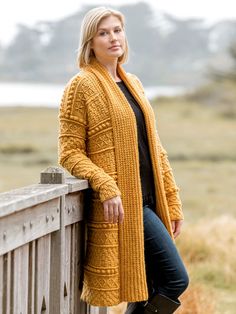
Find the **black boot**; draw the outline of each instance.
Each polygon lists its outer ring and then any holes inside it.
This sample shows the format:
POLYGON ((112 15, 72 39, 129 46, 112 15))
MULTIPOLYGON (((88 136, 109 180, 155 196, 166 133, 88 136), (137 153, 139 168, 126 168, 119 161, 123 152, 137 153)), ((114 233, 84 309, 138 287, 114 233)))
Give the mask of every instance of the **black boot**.
POLYGON ((144 314, 150 314, 154 313, 163 314, 171 314, 175 312, 175 311, 181 304, 179 300, 175 301, 168 297, 160 294, 157 294, 150 299, 150 301, 147 301, 144 307, 144 314))
POLYGON ((126 314, 142 314, 144 313, 144 309, 143 304, 142 306, 139 302, 135 302, 133 303, 128 303, 127 309, 125 313, 126 314))

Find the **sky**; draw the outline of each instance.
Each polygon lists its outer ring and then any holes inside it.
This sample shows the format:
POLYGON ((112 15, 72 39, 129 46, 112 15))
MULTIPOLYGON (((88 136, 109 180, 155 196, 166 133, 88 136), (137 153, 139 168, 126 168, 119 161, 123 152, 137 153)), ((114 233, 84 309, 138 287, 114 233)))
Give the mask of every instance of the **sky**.
MULTIPOLYGON (((59 1, 53 0, 22 0, 18 1, 12 0, 2 1, 0 8, 0 43, 3 45, 7 45, 16 33, 16 27, 17 23, 22 23, 29 26, 33 26, 37 21, 54 21, 74 13, 80 9, 83 4, 90 4, 97 6, 104 4, 109 6, 136 3, 140 1, 134 0, 75 0, 63 0, 59 1)), ((166 12, 180 18, 198 17, 206 19, 206 22, 211 23, 224 19, 236 19, 236 0, 220 0, 216 1, 210 0, 199 0, 195 1, 187 0, 142 0, 148 3, 156 10, 160 12, 166 12)))

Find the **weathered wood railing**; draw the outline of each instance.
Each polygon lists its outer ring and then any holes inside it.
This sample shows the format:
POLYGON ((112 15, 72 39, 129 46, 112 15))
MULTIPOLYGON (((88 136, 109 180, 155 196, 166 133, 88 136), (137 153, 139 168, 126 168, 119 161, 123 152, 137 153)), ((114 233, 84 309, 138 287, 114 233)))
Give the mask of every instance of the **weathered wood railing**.
POLYGON ((85 228, 83 220, 84 204, 84 192, 89 188, 87 180, 81 180, 71 177, 65 179, 63 169, 56 167, 50 167, 41 173, 41 183, 0 194, 0 314, 84 314, 89 313, 106 314, 108 309, 89 306, 80 300, 82 276, 82 264, 85 248, 85 228))

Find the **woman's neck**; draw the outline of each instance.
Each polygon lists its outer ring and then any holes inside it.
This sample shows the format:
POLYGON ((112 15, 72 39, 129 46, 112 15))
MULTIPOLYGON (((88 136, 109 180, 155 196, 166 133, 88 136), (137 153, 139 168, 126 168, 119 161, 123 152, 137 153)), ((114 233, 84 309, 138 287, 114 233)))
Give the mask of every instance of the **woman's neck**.
POLYGON ((115 59, 110 61, 106 61, 98 59, 97 59, 108 71, 116 82, 119 81, 120 81, 120 79, 117 73, 117 67, 118 59, 115 59))

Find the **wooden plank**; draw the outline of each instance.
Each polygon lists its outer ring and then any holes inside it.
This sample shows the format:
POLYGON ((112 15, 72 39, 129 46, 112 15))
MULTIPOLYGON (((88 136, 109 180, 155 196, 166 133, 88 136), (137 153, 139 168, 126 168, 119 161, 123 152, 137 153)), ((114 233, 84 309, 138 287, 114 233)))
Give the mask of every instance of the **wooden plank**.
POLYGON ((70 283, 71 281, 70 288, 70 296, 71 294, 70 303, 70 313, 72 314, 83 313, 87 313, 87 304, 80 300, 81 291, 82 283, 82 263, 84 251, 84 223, 82 222, 71 225, 71 264, 70 283))
POLYGON ((26 209, 11 215, 5 217, 0 220, 0 255, 5 254, 5 253, 45 235, 49 233, 59 229, 60 225, 60 197, 41 204, 26 209))
POLYGON ((37 240, 36 251, 37 249, 36 272, 36 280, 35 284, 36 286, 36 309, 35 314, 51 314, 49 306, 49 298, 50 276, 50 259, 51 247, 50 242, 51 244, 51 238, 50 234, 48 235, 43 237, 37 240))
POLYGON ((36 243, 37 242, 33 241, 29 243, 29 263, 28 288, 28 314, 34 314, 35 312, 35 294, 36 290, 35 279, 36 274, 35 270, 36 264, 36 243))
POLYGON ((100 314, 99 307, 91 306, 89 308, 89 313, 92 314, 100 314))
POLYGON ((79 295, 77 301, 76 308, 80 308, 78 312, 75 311, 75 313, 87 313, 87 304, 81 300, 80 299, 81 294, 82 290, 83 280, 83 264, 85 252, 86 231, 84 221, 82 221, 76 224, 75 225, 75 239, 74 237, 75 245, 75 260, 76 264, 75 287, 75 295, 79 295))
POLYGON ((13 313, 12 312, 13 304, 13 293, 14 275, 13 267, 14 261, 14 256, 13 252, 10 252, 6 255, 8 256, 7 265, 7 309, 6 313, 9 314, 13 313))
POLYGON ((77 274, 76 254, 75 249, 76 251, 75 238, 76 234, 75 233, 75 228, 76 224, 72 224, 74 225, 71 225, 71 260, 70 279, 70 311, 69 313, 73 314, 78 313, 77 298, 74 296, 78 295, 76 289, 75 285, 75 281, 77 274))
POLYGON ((89 186, 88 180, 80 179, 75 178, 77 177, 70 176, 68 177, 67 177, 65 182, 68 184, 68 193, 71 193, 79 191, 90 188, 90 184, 89 186))
POLYGON ((84 193, 82 192, 74 192, 76 193, 71 193, 67 195, 66 194, 65 201, 66 202, 65 209, 65 226, 76 223, 77 222, 83 220, 84 214, 84 193))
POLYGON ((0 218, 14 213, 26 208, 45 202, 49 201, 53 199, 61 196, 68 193, 68 185, 66 184, 36 184, 12 190, 8 192, 0 193, 0 218))
POLYGON ((52 234, 51 243, 52 249, 51 258, 51 262, 52 268, 51 266, 50 281, 50 307, 51 313, 63 313, 64 303, 64 266, 65 256, 64 258, 65 252, 65 233, 64 218, 65 196, 61 196, 60 199, 60 230, 52 234))
POLYGON ((2 256, 0 256, 0 314, 3 314, 3 268, 4 260, 3 262, 4 257, 2 256))
POLYGON ((63 292, 64 300, 64 313, 70 313, 70 306, 71 294, 71 290, 70 286, 71 282, 70 278, 71 278, 71 233, 71 226, 67 226, 67 227, 65 230, 65 252, 64 271, 64 294, 63 292))
POLYGON ((9 252, 3 256, 3 302, 2 306, 3 310, 3 314, 12 314, 13 302, 13 288, 14 278, 13 267, 14 257, 12 252, 9 252))
POLYGON ((60 253, 61 247, 61 238, 60 231, 56 231, 51 234, 51 258, 50 265, 51 263, 50 272, 50 309, 51 313, 61 313, 60 310, 60 304, 61 284, 61 275, 60 270, 61 266, 61 251, 60 253))
POLYGON ((87 313, 92 314, 107 314, 109 313, 107 308, 105 307, 101 307, 89 306, 89 312, 87 313))
POLYGON ((63 197, 60 197, 60 222, 61 220, 60 229, 60 262, 61 260, 60 269, 60 277, 61 275, 60 282, 60 293, 59 297, 61 313, 64 306, 64 288, 65 268, 65 216, 64 218, 65 212, 65 196, 61 196, 63 197))
MULTIPOLYGON (((107 307, 100 307, 99 310, 99 314, 113 314, 111 313, 109 313, 109 311, 107 307)), ((119 313, 123 313, 122 314, 125 312, 120 312, 118 311, 117 310, 117 314, 119 313)), ((112 313, 115 314, 116 312, 114 312, 112 313)))
POLYGON ((13 252, 14 254, 14 276, 13 297, 13 313, 15 314, 22 313, 27 313, 28 290, 28 277, 29 255, 29 245, 27 244, 17 249, 13 252))

